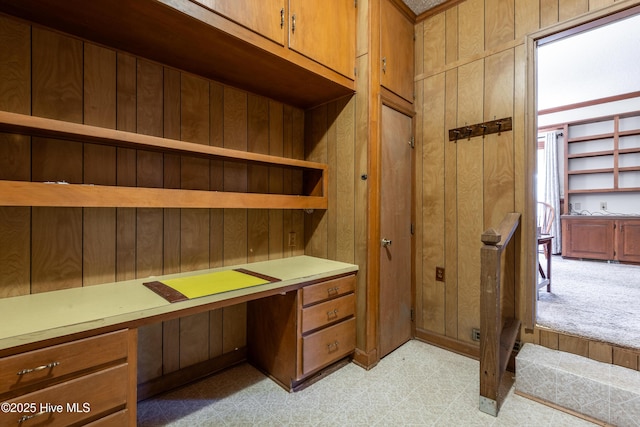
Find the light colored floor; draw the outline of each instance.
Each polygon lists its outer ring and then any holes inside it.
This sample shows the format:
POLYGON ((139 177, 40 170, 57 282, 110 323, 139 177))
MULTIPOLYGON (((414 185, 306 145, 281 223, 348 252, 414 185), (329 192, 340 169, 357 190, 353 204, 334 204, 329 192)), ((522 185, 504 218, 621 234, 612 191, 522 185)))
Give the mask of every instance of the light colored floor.
POLYGON ((190 386, 138 403, 138 426, 363 426, 536 426, 593 426, 593 424, 514 394, 512 388, 497 418, 478 411, 479 387, 479 365, 477 361, 418 341, 410 341, 380 361, 370 372, 351 363, 304 390, 289 394, 246 362, 190 386))

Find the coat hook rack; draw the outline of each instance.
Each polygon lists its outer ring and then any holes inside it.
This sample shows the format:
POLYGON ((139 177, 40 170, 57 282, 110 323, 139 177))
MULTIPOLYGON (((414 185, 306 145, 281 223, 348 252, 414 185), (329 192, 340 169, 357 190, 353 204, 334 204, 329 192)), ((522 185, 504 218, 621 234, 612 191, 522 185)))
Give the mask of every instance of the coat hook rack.
POLYGON ((458 128, 449 130, 449 141, 457 142, 460 139, 465 139, 469 140, 473 137, 480 136, 484 137, 486 135, 497 133, 499 134, 504 131, 512 130, 512 117, 503 118, 473 125, 468 125, 458 128))

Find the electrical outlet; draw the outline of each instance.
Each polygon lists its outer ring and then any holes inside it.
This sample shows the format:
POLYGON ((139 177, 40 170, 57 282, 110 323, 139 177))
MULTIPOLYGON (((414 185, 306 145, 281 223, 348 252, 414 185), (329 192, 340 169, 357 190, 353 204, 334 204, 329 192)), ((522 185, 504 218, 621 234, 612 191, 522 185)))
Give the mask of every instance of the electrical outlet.
POLYGON ((600 210, 605 211, 607 210, 607 203, 605 202, 600 202, 600 210))
POLYGON ((289 233, 288 242, 288 246, 291 247, 295 247, 296 245, 296 232, 292 231, 290 232, 289 233))
POLYGON ((438 281, 444 282, 445 280, 445 271, 444 267, 436 267, 436 273, 435 280, 438 281))
POLYGON ((581 209, 581 203, 575 203, 574 206, 576 211, 580 211, 581 209))
POLYGON ((480 341, 480 330, 477 328, 472 328, 472 337, 471 337, 473 341, 480 341))

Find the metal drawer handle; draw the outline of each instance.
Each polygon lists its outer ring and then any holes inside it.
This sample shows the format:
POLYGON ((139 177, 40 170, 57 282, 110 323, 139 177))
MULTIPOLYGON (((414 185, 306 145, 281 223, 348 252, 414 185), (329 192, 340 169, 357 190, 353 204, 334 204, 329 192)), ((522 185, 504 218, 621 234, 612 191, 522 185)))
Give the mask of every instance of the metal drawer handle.
POLYGON ((34 414, 22 416, 18 421, 18 424, 22 424, 31 419, 47 414, 51 413, 47 411, 42 411, 34 414))
POLYGON ((328 352, 332 352, 337 350, 339 342, 336 340, 335 342, 327 344, 328 350, 328 352))
POLYGON ((339 287, 337 286, 335 287, 329 288, 327 289, 328 295, 337 294, 339 290, 339 287))
POLYGON ((52 362, 45 365, 43 365, 33 368, 24 369, 18 372, 17 371, 17 375, 24 375, 30 373, 41 371, 46 369, 50 369, 59 365, 60 365, 60 362, 52 362))
POLYGON ((328 319, 337 318, 338 316, 338 309, 334 309, 327 312, 327 315, 328 319))

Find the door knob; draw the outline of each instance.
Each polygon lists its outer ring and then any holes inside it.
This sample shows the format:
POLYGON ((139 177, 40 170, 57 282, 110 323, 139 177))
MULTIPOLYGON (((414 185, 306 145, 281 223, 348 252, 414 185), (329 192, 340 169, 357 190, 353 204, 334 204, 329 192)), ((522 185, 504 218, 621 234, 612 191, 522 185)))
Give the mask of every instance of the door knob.
POLYGON ((383 247, 387 247, 391 245, 392 243, 392 241, 388 239, 384 239, 384 237, 381 241, 383 247))

